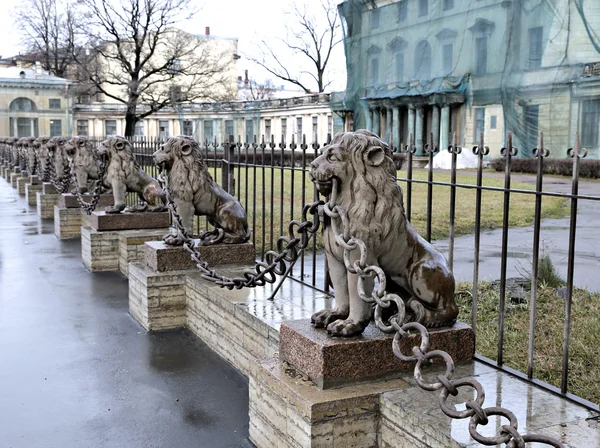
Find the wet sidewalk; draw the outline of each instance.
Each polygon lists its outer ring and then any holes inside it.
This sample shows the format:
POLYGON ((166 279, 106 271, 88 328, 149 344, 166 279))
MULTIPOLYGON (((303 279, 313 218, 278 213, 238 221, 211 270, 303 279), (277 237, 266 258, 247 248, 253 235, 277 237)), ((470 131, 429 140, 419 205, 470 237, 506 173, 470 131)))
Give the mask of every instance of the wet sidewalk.
POLYGON ((38 219, 33 208, 28 206, 4 180, 0 179, 0 448, 107 447, 145 448, 164 447, 251 447, 248 437, 248 380, 212 351, 200 340, 186 330, 152 334, 146 332, 128 314, 128 281, 118 273, 90 273, 82 266, 80 240, 59 242, 53 234, 53 222, 38 219))

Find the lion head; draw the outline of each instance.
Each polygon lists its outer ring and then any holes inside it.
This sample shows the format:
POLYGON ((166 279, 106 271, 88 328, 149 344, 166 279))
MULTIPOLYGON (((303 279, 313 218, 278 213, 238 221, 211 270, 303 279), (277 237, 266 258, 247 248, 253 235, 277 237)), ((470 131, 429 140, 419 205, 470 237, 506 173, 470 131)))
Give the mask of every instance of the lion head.
POLYGON ((65 150, 65 145, 68 140, 64 137, 60 136, 56 136, 49 139, 46 145, 47 149, 53 154, 54 160, 54 167, 57 181, 63 181, 65 171, 68 167, 65 150))
POLYGON ((199 145, 193 138, 186 136, 169 137, 167 140, 153 155, 155 165, 161 169, 171 170, 175 161, 187 158, 201 164, 203 159, 199 145))
POLYGON ((125 137, 119 136, 111 136, 104 140, 96 149, 96 154, 100 157, 108 157, 108 175, 112 178, 116 176, 122 179, 128 179, 139 167, 135 159, 133 148, 131 144, 125 137))

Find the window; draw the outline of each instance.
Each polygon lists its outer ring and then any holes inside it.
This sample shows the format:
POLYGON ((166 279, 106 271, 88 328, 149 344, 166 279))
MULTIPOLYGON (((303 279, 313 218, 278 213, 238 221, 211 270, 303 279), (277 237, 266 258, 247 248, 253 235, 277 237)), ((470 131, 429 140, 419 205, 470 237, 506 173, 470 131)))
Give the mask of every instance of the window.
POLYGON ((61 107, 61 100, 59 99, 49 99, 49 108, 52 109, 60 109, 61 107))
POLYGON ((487 36, 477 37, 475 41, 476 59, 476 74, 483 75, 487 73, 487 43, 488 39, 487 36))
POLYGON ((37 108, 34 102, 28 98, 20 97, 22 98, 17 98, 10 103, 9 110, 12 112, 18 112, 23 111, 21 112, 37 111, 37 108))
POLYGON ((479 136, 481 132, 484 132, 485 128, 485 108, 474 108, 475 113, 474 134, 474 141, 479 141, 479 136))
POLYGON ((137 137, 143 137, 144 135, 144 126, 143 121, 137 121, 134 128, 134 136, 137 137))
POLYGON ((82 136, 88 136, 88 120, 77 120, 77 135, 82 136))
POLYGON ((105 120, 105 134, 106 136, 115 135, 117 134, 117 124, 116 120, 105 120))
POLYGON ((491 115, 490 118, 490 129, 497 129, 497 116, 495 115, 491 115))
POLYGON ((203 125, 204 137, 203 135, 204 139, 205 142, 209 142, 213 140, 214 138, 214 131, 213 120, 204 120, 203 125))
POLYGON ((233 140, 235 140, 234 131, 234 125, 233 120, 225 120, 225 132, 228 139, 232 137, 233 137, 233 140))
POLYGON ((453 44, 449 43, 442 46, 443 66, 443 70, 444 74, 450 74, 453 70, 453 44))
POLYGON ((422 40, 416 46, 414 63, 415 71, 415 78, 421 80, 426 80, 430 79, 431 73, 431 47, 426 40, 422 40))
POLYGON ((599 146, 600 108, 600 99, 592 100, 583 101, 581 131, 581 144, 586 147, 591 148, 599 146))
POLYGON ((284 140, 287 140, 287 118, 281 118, 281 132, 284 140))
POLYGON ((57 136, 61 136, 62 134, 62 124, 61 120, 53 119, 55 120, 50 120, 50 137, 57 136))
POLYGON ((17 137, 28 137, 32 135, 31 120, 30 118, 17 118, 17 137))
POLYGON ((397 5, 398 11, 398 22, 401 22, 407 19, 407 12, 408 0, 400 0, 397 5))
POLYGON ((443 3, 443 10, 449 10, 454 8, 454 0, 444 0, 443 3))
POLYGON ((370 27, 371 29, 375 29, 379 28, 380 20, 380 13, 379 9, 376 8, 371 11, 370 16, 370 27))
POLYGON ((419 17, 427 16, 428 14, 428 0, 419 0, 419 17))
POLYGON ((254 140, 253 141, 254 136, 253 121, 251 120, 246 120, 246 142, 251 144, 254 140))
POLYGON ((189 120, 184 120, 182 124, 182 129, 183 135, 188 136, 193 136, 194 132, 193 127, 193 121, 189 120))
POLYGON ((302 117, 297 117, 296 120, 297 140, 297 142, 301 142, 302 140, 303 129, 302 128, 302 117))
POLYGON ((319 117, 316 116, 312 117, 312 130, 313 142, 318 142, 318 136, 319 138, 318 131, 318 118, 319 117))
POLYGON ((540 68, 542 64, 542 51, 543 27, 529 28, 529 55, 528 68, 531 70, 540 68))
POLYGON ((537 147, 538 134, 539 124, 539 105, 529 105, 524 108, 525 127, 526 139, 526 149, 532 149, 537 147))
POLYGON ((173 59, 170 63, 168 69, 169 74, 178 74, 181 70, 181 60, 179 59, 173 59))
POLYGON ((272 136, 271 119, 265 119, 265 141, 271 141, 272 136))
POLYGON ((403 81, 405 76, 405 70, 404 53, 400 52, 399 52, 395 54, 395 70, 396 80, 399 81, 403 81))
POLYGON ((165 120, 165 121, 161 121, 158 122, 159 130, 159 138, 164 139, 168 137, 169 137, 169 122, 165 120))
POLYGON ((378 84, 379 76, 379 58, 372 58, 370 62, 370 85, 374 85, 378 84))

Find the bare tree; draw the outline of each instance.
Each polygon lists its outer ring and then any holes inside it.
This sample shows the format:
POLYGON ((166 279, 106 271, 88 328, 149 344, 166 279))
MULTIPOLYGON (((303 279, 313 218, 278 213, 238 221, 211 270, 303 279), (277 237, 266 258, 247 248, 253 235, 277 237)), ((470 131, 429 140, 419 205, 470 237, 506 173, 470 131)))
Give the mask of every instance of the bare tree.
POLYGON ((266 100, 273 99, 276 91, 276 88, 272 81, 268 79, 263 84, 251 78, 246 85, 246 86, 241 93, 241 99, 249 101, 260 100, 266 100))
POLYGON ((78 4, 84 17, 78 30, 87 43, 93 63, 87 58, 74 57, 77 63, 85 69, 89 82, 100 93, 111 99, 126 105, 126 121, 125 136, 133 136, 137 121, 165 107, 195 100, 218 100, 231 99, 234 93, 231 66, 234 56, 234 48, 218 48, 215 41, 176 29, 175 25, 192 17, 194 13, 190 0, 79 0, 78 4))
POLYGON ((15 19, 19 29, 23 32, 22 43, 25 49, 26 53, 22 58, 32 63, 39 61, 44 69, 59 77, 67 77, 73 64, 73 54, 80 50, 76 46, 74 28, 77 20, 73 9, 69 3, 54 0, 25 0, 16 11, 15 19))
POLYGON ((341 42, 340 21, 334 0, 322 0, 321 5, 322 9, 318 15, 313 15, 306 3, 294 3, 291 12, 287 13, 292 17, 285 23, 289 26, 286 38, 280 40, 287 54, 291 50, 294 55, 302 56, 304 61, 310 69, 296 71, 291 68, 291 63, 297 63, 298 59, 285 60, 283 54, 278 54, 273 44, 263 40, 260 44, 259 57, 249 56, 249 59, 261 66, 274 76, 298 86, 307 93, 312 93, 315 89, 311 88, 302 75, 306 75, 316 83, 316 91, 320 93, 326 89, 330 83, 325 76, 333 49, 341 42))

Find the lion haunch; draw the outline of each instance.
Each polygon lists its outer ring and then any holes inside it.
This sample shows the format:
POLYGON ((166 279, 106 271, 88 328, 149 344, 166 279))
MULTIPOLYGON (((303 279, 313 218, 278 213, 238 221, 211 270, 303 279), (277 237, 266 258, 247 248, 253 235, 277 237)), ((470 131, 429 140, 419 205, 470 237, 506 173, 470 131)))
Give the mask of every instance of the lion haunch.
MULTIPOLYGON (((396 180, 396 173, 389 146, 369 131, 360 131, 337 134, 333 141, 311 165, 310 176, 322 194, 330 193, 335 179, 337 186, 337 204, 346 210, 351 234, 365 243, 368 255, 366 264, 379 266, 386 273, 388 291, 398 294, 405 303, 408 318, 429 327, 453 325, 459 312, 454 299, 455 281, 443 255, 417 233, 405 216, 401 189, 396 180)), ((314 313, 311 319, 316 327, 327 327, 328 332, 337 336, 350 336, 362 333, 370 321, 372 306, 361 299, 357 290, 357 275, 348 273, 344 263, 344 250, 336 244, 332 225, 326 225, 324 232, 324 242, 330 275, 335 291, 336 308, 314 313)), ((365 280, 365 293, 370 296, 373 286, 373 280, 365 280)), ((351 263, 360 255, 358 249, 350 252, 351 263)))
POLYGON ((122 211, 130 212, 149 211, 154 212, 165 211, 165 195, 157 181, 145 172, 136 162, 131 144, 128 140, 120 136, 112 136, 103 141, 97 149, 98 156, 108 158, 106 173, 106 183, 112 188, 115 206, 105 208, 105 213, 118 213, 122 211), (143 205, 126 208, 125 199, 127 192, 137 193, 141 201, 143 205))
MULTIPOLYGON (((169 171, 168 190, 180 216, 185 230, 191 235, 194 215, 207 216, 209 223, 215 227, 215 231, 206 233, 201 240, 201 244, 206 245, 219 243, 230 244, 247 242, 250 236, 245 210, 235 198, 220 187, 212 178, 204 162, 200 148, 197 142, 188 136, 170 137, 153 156, 156 165, 169 171)), ((183 236, 169 234, 164 237, 165 244, 173 245, 183 245, 183 236)))

